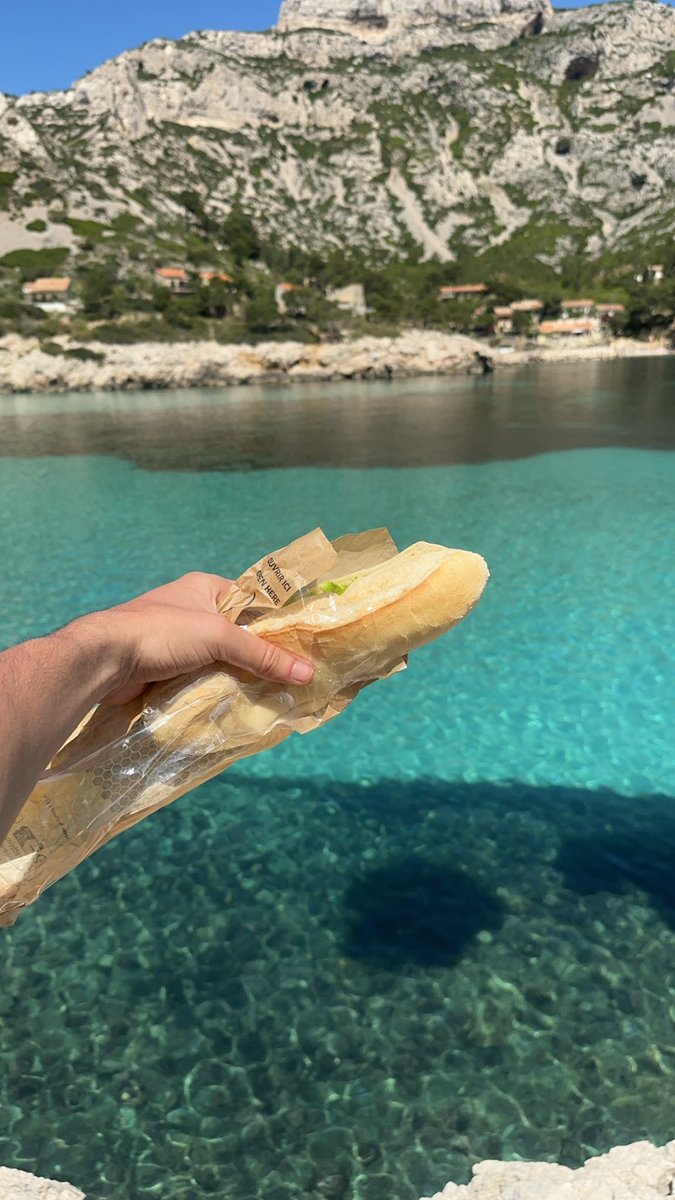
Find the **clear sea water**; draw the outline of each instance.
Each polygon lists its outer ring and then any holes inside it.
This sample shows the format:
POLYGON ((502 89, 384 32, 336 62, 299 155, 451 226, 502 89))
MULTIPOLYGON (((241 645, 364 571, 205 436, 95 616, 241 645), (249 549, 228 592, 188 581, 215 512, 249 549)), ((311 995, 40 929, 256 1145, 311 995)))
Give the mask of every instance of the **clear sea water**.
POLYGON ((0 938, 0 1162, 75 1182, 95 1200, 200 1200, 214 1195, 232 1200, 411 1200, 469 1176, 472 1162, 487 1157, 556 1159, 574 1165, 620 1141, 674 1137, 672 1097, 675 1068, 675 683, 675 359, 538 368, 481 379, 186 393, 0 398, 0 643, 8 644, 196 567, 229 574, 317 523, 331 535, 385 523, 402 545, 421 538, 474 548, 487 556, 493 579, 477 612, 448 638, 414 655, 408 672, 367 690, 340 719, 222 776, 110 844, 53 889, 0 938))

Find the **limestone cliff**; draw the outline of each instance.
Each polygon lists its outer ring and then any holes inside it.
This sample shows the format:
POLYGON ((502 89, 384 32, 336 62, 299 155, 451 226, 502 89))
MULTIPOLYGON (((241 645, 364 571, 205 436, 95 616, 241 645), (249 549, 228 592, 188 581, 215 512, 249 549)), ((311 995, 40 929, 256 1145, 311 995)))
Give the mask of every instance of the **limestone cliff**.
POLYGON ((415 247, 443 259, 502 246, 509 259, 526 254, 554 264, 570 253, 621 256, 652 245, 658 255, 675 228, 675 9, 659 0, 624 0, 576 10, 553 11, 540 0, 326 0, 285 0, 280 26, 267 33, 200 32, 174 42, 158 39, 106 63, 64 92, 0 98, 0 255, 12 247, 111 245, 119 257, 180 259, 185 188, 196 191, 215 229, 236 202, 251 214, 264 238, 320 248, 349 246, 392 253, 415 247))
POLYGON ((549 0, 334 0, 330 4, 324 0, 283 0, 278 27, 285 30, 322 27, 347 30, 364 37, 407 28, 414 24, 467 23, 496 20, 505 15, 551 10, 549 0))

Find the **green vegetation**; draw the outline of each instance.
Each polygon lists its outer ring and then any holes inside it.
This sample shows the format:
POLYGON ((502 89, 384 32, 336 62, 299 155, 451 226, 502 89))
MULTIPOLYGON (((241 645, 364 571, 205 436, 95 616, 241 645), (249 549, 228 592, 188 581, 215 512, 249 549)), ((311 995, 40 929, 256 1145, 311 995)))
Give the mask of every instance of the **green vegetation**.
POLYGON ((10 196, 17 177, 16 172, 6 171, 0 171, 0 211, 9 209, 10 196))
POLYGON ((58 190, 54 182, 48 179, 42 178, 31 180, 30 188, 34 196, 45 203, 50 203, 58 198, 58 190))
POLYGON ((234 205, 222 226, 222 236, 237 264, 256 259, 260 257, 261 243, 253 221, 249 215, 238 205, 234 205))
MULTIPOLYGON (((84 256, 81 252, 70 269, 79 306, 72 314, 48 314, 20 300, 19 283, 40 275, 60 274, 68 256, 68 250, 16 251, 0 259, 0 322, 2 329, 38 334, 46 354, 68 353, 53 337, 66 333, 82 341, 118 342, 175 341, 210 338, 223 342, 295 339, 306 342, 368 333, 391 334, 408 327, 491 334, 494 306, 534 296, 542 301, 544 317, 559 316, 563 296, 587 294, 597 301, 620 302, 626 310, 614 320, 614 329, 641 337, 675 328, 675 252, 665 244, 649 250, 647 260, 662 259, 667 276, 660 284, 636 282, 645 257, 642 253, 630 266, 619 253, 593 264, 584 252, 583 238, 560 220, 532 222, 502 245, 480 252, 461 244, 456 262, 422 261, 420 251, 411 242, 407 256, 383 258, 335 249, 327 253, 265 240, 244 208, 237 205, 216 230, 226 248, 219 252, 203 232, 174 226, 175 243, 167 230, 165 262, 182 262, 188 265, 188 281, 178 295, 155 283, 149 263, 121 263, 118 253, 98 246, 84 256), (325 297, 327 290, 357 282, 364 286, 369 312, 363 318, 342 311, 325 297), (488 294, 450 300, 440 298, 443 284, 485 282, 488 294), (539 260, 559 243, 566 248, 559 272, 539 260), (274 287, 280 280, 294 285, 284 293, 284 312, 278 309, 274 287), (206 261, 215 274, 211 282, 203 282, 197 269, 206 261)), ((197 226, 210 219, 191 193, 183 193, 186 218, 197 226)), ((138 219, 124 213, 109 226, 115 238, 132 238, 138 219)), ((531 314, 514 314, 514 333, 528 335, 533 331, 531 314)))
POLYGON ((102 239, 107 227, 99 222, 92 220, 66 217, 64 221, 73 231, 76 236, 91 242, 100 242, 102 239))
POLYGON ((62 270, 70 252, 67 248, 57 247, 37 250, 22 249, 10 252, 0 259, 0 267, 18 270, 22 282, 30 281, 42 276, 50 276, 57 275, 62 270))
POLYGON ((100 352, 96 352, 84 347, 64 347, 59 344, 52 341, 44 341, 40 343, 40 351, 54 357, 64 357, 81 361, 90 361, 100 363, 104 361, 104 357, 100 352))

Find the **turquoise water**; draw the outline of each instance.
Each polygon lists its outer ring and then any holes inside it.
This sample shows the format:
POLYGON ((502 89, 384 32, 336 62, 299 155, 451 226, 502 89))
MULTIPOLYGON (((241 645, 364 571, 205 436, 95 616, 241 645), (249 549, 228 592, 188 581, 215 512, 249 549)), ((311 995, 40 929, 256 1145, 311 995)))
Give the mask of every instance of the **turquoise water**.
POLYGON ((53 889, 3 937, 0 1007, 0 1162, 69 1179, 100 1200, 331 1197, 341 1200, 418 1199, 451 1179, 467 1179, 472 1161, 485 1157, 557 1158, 572 1164, 621 1140, 673 1137, 675 886, 673 618, 675 571, 675 454, 623 446, 565 450, 505 461, 403 468, 291 467, 242 471, 146 470, 114 454, 0 458, 0 642, 11 642, 195 567, 231 574, 316 523, 330 534, 386 523, 401 545, 421 537, 476 549, 487 557, 493 576, 484 600, 463 627, 414 656, 408 672, 367 690, 339 720, 238 767, 111 844, 53 889))

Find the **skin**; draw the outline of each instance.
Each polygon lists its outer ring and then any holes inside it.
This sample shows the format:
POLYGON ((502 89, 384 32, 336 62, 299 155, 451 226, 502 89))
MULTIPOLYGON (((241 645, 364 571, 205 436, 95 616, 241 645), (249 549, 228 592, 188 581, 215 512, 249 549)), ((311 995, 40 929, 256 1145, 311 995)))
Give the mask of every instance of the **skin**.
POLYGON ((51 759, 94 705, 101 703, 124 703, 140 695, 149 683, 164 680, 218 662, 239 666, 259 677, 279 682, 309 683, 313 674, 313 666, 234 625, 217 610, 232 585, 230 580, 197 571, 111 609, 83 616, 55 633, 22 644, 0 654, 0 810, 0 844, 8 832, 26 800, 51 759))

